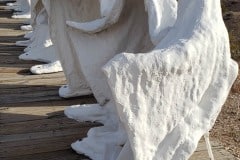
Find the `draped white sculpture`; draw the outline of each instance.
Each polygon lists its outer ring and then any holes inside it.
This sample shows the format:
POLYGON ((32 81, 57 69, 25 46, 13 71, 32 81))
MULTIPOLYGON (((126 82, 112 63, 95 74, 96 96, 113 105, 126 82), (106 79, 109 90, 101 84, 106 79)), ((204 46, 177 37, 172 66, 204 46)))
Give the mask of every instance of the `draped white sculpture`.
POLYGON ((129 160, 133 159, 142 160, 162 159, 169 160, 188 159, 196 148, 200 138, 211 129, 226 98, 232 84, 236 77, 238 68, 236 63, 231 60, 230 55, 228 36, 221 14, 220 0, 182 0, 178 2, 178 10, 176 0, 100 0, 99 10, 97 1, 81 0, 51 0, 51 32, 53 40, 59 52, 68 80, 67 94, 80 93, 89 85, 99 104, 70 106, 64 113, 69 117, 81 121, 97 121, 102 122, 104 126, 90 129, 87 137, 72 144, 73 149, 80 153, 84 154, 95 160, 129 160), (105 76, 101 70, 102 66, 105 76))
POLYGON ((197 147, 198 142, 204 133, 208 132, 212 127, 234 81, 237 75, 238 68, 236 63, 231 60, 229 48, 228 34, 222 19, 221 9, 219 0, 210 1, 208 0, 198 0, 194 1, 184 0, 180 0, 178 7, 178 17, 174 26, 167 35, 151 52, 144 54, 138 54, 124 53, 117 56, 103 68, 108 78, 119 114, 127 132, 130 144, 133 151, 134 159, 142 160, 149 159, 188 159, 197 147))
POLYGON ((92 1, 84 0, 86 1, 78 0, 79 1, 73 0, 67 0, 69 1, 61 0, 50 0, 51 7, 50 12, 51 12, 50 17, 50 29, 51 37, 57 49, 57 53, 59 53, 59 57, 67 80, 67 85, 62 86, 59 90, 59 96, 66 98, 77 96, 88 95, 92 93, 91 89, 90 89, 88 84, 85 79, 85 77, 82 72, 80 64, 75 51, 72 45, 72 42, 69 35, 69 30, 66 25, 66 20, 72 17, 78 19, 82 17, 84 20, 89 19, 96 18, 98 14, 98 9, 96 9, 99 5, 93 5, 97 0, 90 0, 92 1), (86 4, 86 8, 80 7, 84 3, 86 4), (88 12, 91 10, 93 12, 88 12))
POLYGON ((48 23, 49 13, 49 7, 44 0, 34 0, 32 3, 32 25, 34 26, 34 30, 33 34, 29 37, 31 39, 29 40, 16 42, 16 45, 22 46, 26 46, 28 47, 23 50, 26 52, 19 56, 20 59, 25 60, 34 60, 44 62, 48 63, 46 64, 40 65, 36 65, 32 67, 31 67, 30 71, 35 74, 40 74, 58 72, 62 71, 62 69, 61 64, 57 55, 55 47, 52 43, 50 36, 48 23))
POLYGON ((12 9, 19 12, 15 12, 13 16, 11 17, 14 18, 31 18, 31 7, 30 9, 31 4, 31 0, 18 0, 14 3, 7 3, 7 5, 6 9, 12 9))

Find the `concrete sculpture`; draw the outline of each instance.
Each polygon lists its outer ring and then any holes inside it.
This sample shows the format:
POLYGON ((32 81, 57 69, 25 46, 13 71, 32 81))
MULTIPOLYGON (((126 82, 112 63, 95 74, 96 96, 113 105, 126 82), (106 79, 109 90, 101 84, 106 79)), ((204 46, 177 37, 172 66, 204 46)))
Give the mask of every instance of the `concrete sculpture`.
POLYGON ((16 11, 12 17, 13 18, 31 18, 31 7, 30 9, 31 4, 31 0, 18 0, 14 3, 7 3, 7 5, 6 9, 12 9, 16 11))
POLYGON ((48 64, 36 65, 32 67, 31 67, 30 71, 34 74, 42 74, 49 73, 58 72, 62 71, 61 63, 60 62, 57 55, 56 50, 50 38, 49 28, 48 24, 49 12, 49 7, 47 6, 45 1, 39 0, 34 0, 32 4, 32 25, 34 26, 34 30, 32 35, 30 36, 30 40, 16 42, 16 45, 22 46, 26 46, 28 47, 23 50, 27 53, 20 54, 19 58, 23 60, 34 60, 44 62, 48 64))
MULTIPOLYGON (((228 34, 222 19, 220 1, 197 0, 195 1, 181 0, 178 5, 178 17, 174 26, 165 37, 151 52, 144 54, 140 54, 124 53, 117 56, 104 67, 115 101, 119 114, 127 132, 134 159, 142 160, 147 159, 188 159, 197 147, 198 142, 203 135, 211 129, 218 115, 232 85, 237 75, 238 68, 236 63, 231 60, 229 48, 228 34), (217 30, 215 26, 218 26, 217 30)), ((130 149, 127 154, 131 154, 130 149)))
POLYGON ((50 21, 52 39, 60 54, 61 59, 69 85, 65 90, 65 96, 74 94, 83 95, 92 91, 97 100, 98 104, 72 106, 66 109, 65 113, 68 117, 81 121, 98 121, 105 125, 90 130, 87 137, 72 144, 73 149, 77 152, 86 155, 95 160, 124 160, 128 159, 147 160, 160 159, 169 160, 188 159, 196 148, 201 137, 211 129, 236 77, 238 68, 236 64, 230 57, 228 34, 222 19, 220 0, 197 0, 193 1, 187 0, 176 1, 172 0, 101 0, 97 1, 81 0, 50 0, 52 6, 50 21))
POLYGON ((67 85, 63 85, 59 90, 59 96, 66 98, 72 97, 93 94, 83 74, 76 51, 75 50, 72 45, 72 40, 70 39, 69 28, 71 32, 71 30, 66 24, 66 20, 72 19, 72 18, 76 19, 81 19, 85 20, 92 19, 96 18, 98 14, 98 5, 96 0, 90 1, 84 0, 86 1, 78 0, 80 1, 72 0, 67 1, 63 0, 50 0, 50 21, 49 19, 50 25, 50 31, 52 40, 57 49, 57 53, 59 54, 60 61, 62 65, 65 76, 67 81, 67 85), (82 4, 86 4, 84 9, 82 4), (90 10, 94 12, 89 13, 90 10), (77 8, 79 9, 74 9, 77 8))

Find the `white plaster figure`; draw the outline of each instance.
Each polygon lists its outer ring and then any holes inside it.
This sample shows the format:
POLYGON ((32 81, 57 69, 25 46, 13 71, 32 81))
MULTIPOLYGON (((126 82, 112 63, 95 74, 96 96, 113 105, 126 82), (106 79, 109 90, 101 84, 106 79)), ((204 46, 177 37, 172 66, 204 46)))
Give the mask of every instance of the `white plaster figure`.
POLYGON ((98 9, 95 8, 99 6, 91 4, 96 4, 97 0, 89 1, 85 0, 84 3, 87 4, 88 8, 84 8, 81 4, 83 4, 82 0, 67 0, 69 1, 61 0, 50 0, 50 8, 51 6, 50 13, 50 28, 51 38, 53 42, 57 49, 57 53, 59 54, 60 61, 67 81, 67 85, 62 86, 59 90, 59 95, 62 97, 67 98, 92 94, 92 92, 87 83, 81 69, 78 58, 76 58, 76 53, 72 46, 72 41, 70 40, 70 36, 68 31, 69 29, 66 24, 66 20, 74 18, 78 19, 81 17, 87 20, 92 19, 97 17, 98 13, 98 9), (72 7, 74 5, 79 8, 74 10, 73 11, 72 7), (89 10, 94 11, 89 14, 89 10), (79 15, 83 13, 84 11, 84 15, 79 15))
MULTIPOLYGON (((47 11, 48 8, 43 1, 35 0, 33 4, 32 12, 33 16, 32 24, 35 26, 34 33, 30 36, 30 40, 16 42, 16 45, 23 46, 29 46, 23 50, 27 52, 25 53, 20 55, 19 58, 23 60, 34 60, 49 63, 49 64, 36 65, 36 66, 31 67, 30 71, 34 74, 42 74, 58 72, 62 71, 61 63, 58 59, 58 57, 54 46, 51 41, 49 32, 48 19, 48 12, 50 11, 47 11)), ((25 30, 28 30, 27 25, 25 30)))
MULTIPOLYGON (((123 160, 127 158, 139 160, 169 160, 188 159, 196 148, 201 137, 211 129, 233 83, 236 77, 238 68, 236 63, 231 60, 230 55, 228 35, 221 14, 220 0, 211 1, 207 0, 181 0, 178 4, 178 13, 175 0, 156 0, 100 1, 100 19, 86 20, 86 11, 89 4, 86 0, 78 1, 50 0, 55 9, 55 14, 64 16, 54 16, 55 24, 63 24, 62 32, 71 42, 69 46, 77 60, 70 61, 79 65, 79 71, 83 73, 99 104, 70 106, 64 113, 70 118, 80 121, 97 121, 102 122, 104 126, 90 129, 87 137, 71 145, 76 152, 87 155, 94 160, 123 160), (104 3, 110 6, 103 16, 104 3), (64 24, 65 19, 67 24, 75 29, 66 28, 64 24), (103 65, 106 78, 100 70, 103 65), (115 10, 113 6, 119 6, 115 10), (177 20, 175 20, 177 12, 177 20)), ((60 40, 56 43, 58 48, 64 42, 60 40)), ((54 40, 59 32, 55 31, 53 35, 54 40)))
POLYGON ((188 159, 194 152, 201 137, 211 129, 226 99, 231 86, 236 78, 238 71, 238 66, 230 57, 228 34, 222 19, 220 0, 197 0, 193 1, 187 0, 180 0, 178 6, 178 17, 174 26, 159 44, 151 51, 147 53, 132 53, 126 52, 118 55, 103 67, 111 88, 121 121, 125 127, 132 151, 132 154, 129 148, 125 156, 129 155, 133 155, 134 159, 141 160, 150 160, 154 159, 163 160, 171 160, 188 159))
MULTIPOLYGON (((29 40, 33 42, 29 45, 27 52, 20 55, 19 58, 23 60, 35 60, 50 63, 48 62, 52 62, 58 60, 57 54, 56 54, 52 43, 50 37, 49 32, 49 28, 47 24, 40 24, 35 27, 34 35, 35 34, 34 38, 31 40, 29 40)), ((16 42, 16 44, 20 43, 18 42, 16 42)), ((22 45, 23 42, 20 42, 22 45)), ((24 41, 27 42, 29 41, 24 41)))
MULTIPOLYGON (((133 52, 146 51, 153 46, 148 35, 148 22, 147 15, 144 11, 144 5, 143 1, 139 2, 133 1, 128 1, 123 8, 124 16, 120 17, 121 9, 109 9, 108 15, 115 15, 112 17, 119 17, 115 20, 111 21, 117 24, 111 23, 107 27, 102 22, 100 26, 94 26, 98 20, 82 23, 67 21, 67 24, 79 30, 69 30, 68 32, 72 41, 73 49, 77 52, 76 56, 78 56, 79 63, 86 78, 95 96, 99 103, 98 104, 73 106, 64 111, 68 117, 81 121, 87 120, 94 121, 99 121, 103 123, 105 127, 100 127, 96 129, 91 129, 87 138, 72 144, 73 149, 79 153, 83 153, 89 156, 93 159, 116 159, 116 158, 121 150, 121 147, 126 141, 125 133, 119 124, 118 117, 116 114, 114 105, 111 101, 107 103, 107 101, 112 99, 106 80, 100 69, 105 63, 115 55, 124 50, 132 50, 133 52), (85 28, 94 28, 91 31, 82 29, 84 25, 89 26, 85 28), (101 147, 96 146, 96 142, 101 142, 101 147), (96 33, 98 36, 90 34, 86 35, 86 33, 96 33), (106 121, 102 120, 107 117, 106 121), (114 155, 108 154, 105 153, 112 153, 114 155), (90 47, 87 43, 91 43, 90 47), (118 13, 111 13, 115 11, 118 13), (118 47, 120 43, 122 46, 118 47)), ((158 30, 158 34, 165 29, 170 27, 170 23, 172 26, 176 17, 176 0, 171 3, 167 3, 165 7, 171 9, 173 13, 167 25, 158 30), (172 5, 175 1, 175 7, 172 5)), ((71 8, 72 12, 78 8, 75 3, 71 8)), ((59 5, 66 6, 63 2, 58 1, 59 5)), ((55 3, 55 7, 63 9, 55 3)), ((150 18, 157 17, 149 14, 150 18)), ((77 19, 76 17, 72 17, 72 19, 77 19)), ((107 1, 100 1, 103 3, 107 1)), ((117 6, 121 7, 123 4, 117 6)), ((83 13, 79 15, 85 15, 83 13)), ((105 17, 102 14, 101 17, 105 17)))

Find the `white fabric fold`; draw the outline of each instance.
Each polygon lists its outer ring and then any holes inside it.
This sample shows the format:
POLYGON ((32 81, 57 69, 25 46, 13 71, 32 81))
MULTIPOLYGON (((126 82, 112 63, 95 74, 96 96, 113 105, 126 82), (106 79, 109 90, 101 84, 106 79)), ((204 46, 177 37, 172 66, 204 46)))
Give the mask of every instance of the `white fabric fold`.
POLYGON ((109 85, 112 91, 121 121, 124 124, 133 153, 134 159, 141 160, 150 160, 154 159, 163 160, 171 160, 188 159, 196 148, 201 137, 211 129, 226 99, 231 86, 236 78, 238 70, 237 64, 230 57, 228 34, 222 19, 220 1, 198 0, 193 1, 187 0, 180 0, 178 7, 178 17, 176 23, 163 40, 152 51, 145 53, 124 53, 116 56, 104 66, 104 71, 108 79, 109 85))

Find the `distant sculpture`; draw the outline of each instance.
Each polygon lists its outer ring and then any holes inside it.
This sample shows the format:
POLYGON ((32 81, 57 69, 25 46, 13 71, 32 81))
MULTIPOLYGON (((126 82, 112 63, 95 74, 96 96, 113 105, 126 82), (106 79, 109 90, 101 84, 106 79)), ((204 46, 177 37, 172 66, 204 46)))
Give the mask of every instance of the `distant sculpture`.
POLYGON ((68 0, 69 1, 63 0, 50 0, 50 20, 49 18, 50 26, 50 31, 52 40, 57 49, 57 52, 62 65, 65 76, 66 76, 67 84, 62 86, 59 90, 59 95, 62 97, 67 98, 93 94, 82 72, 81 66, 79 64, 79 60, 73 47, 72 41, 70 38, 69 33, 71 29, 66 26, 66 20, 73 18, 77 19, 82 18, 89 19, 96 18, 98 14, 98 5, 95 0, 87 1, 89 0, 68 0), (83 1, 86 4, 84 9, 83 6, 83 1))
POLYGON ((13 10, 18 12, 14 12, 14 16, 13 14, 12 18, 31 18, 31 10, 30 6, 31 4, 31 0, 18 0, 14 3, 7 3, 7 5, 6 9, 13 9, 13 10))
POLYGON ((169 160, 188 159, 196 148, 201 137, 211 129, 236 77, 238 68, 236 64, 230 57, 228 34, 222 19, 220 0, 211 1, 207 0, 197 0, 193 1, 185 0, 178 1, 172 0, 101 0, 97 1, 81 0, 50 0, 50 6, 52 7, 50 21, 52 39, 58 48, 69 86, 67 95, 76 94, 82 94, 89 86, 97 100, 98 104, 82 105, 71 106, 65 110, 65 114, 70 118, 80 121, 95 121, 102 122, 104 126, 90 129, 87 137, 72 144, 72 148, 78 153, 87 155, 94 160, 154 160, 169 160))
MULTIPOLYGON (((31 67, 30 71, 34 74, 42 74, 49 73, 58 72, 62 71, 61 63, 60 63, 55 47, 52 43, 50 36, 48 23, 49 13, 49 7, 46 0, 34 0, 31 5, 32 9, 31 10, 32 18, 30 27, 31 26, 33 26, 33 33, 29 36, 29 40, 22 41, 18 41, 17 40, 16 45, 20 46, 24 46, 28 47, 24 49, 25 53, 22 54, 18 57, 23 60, 34 60, 47 63, 48 64, 36 65, 32 67, 31 67)), ((23 28, 28 26, 22 26, 22 30, 23 28)))

